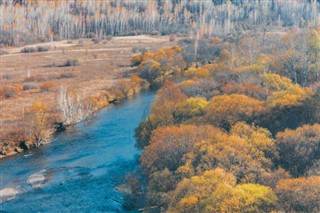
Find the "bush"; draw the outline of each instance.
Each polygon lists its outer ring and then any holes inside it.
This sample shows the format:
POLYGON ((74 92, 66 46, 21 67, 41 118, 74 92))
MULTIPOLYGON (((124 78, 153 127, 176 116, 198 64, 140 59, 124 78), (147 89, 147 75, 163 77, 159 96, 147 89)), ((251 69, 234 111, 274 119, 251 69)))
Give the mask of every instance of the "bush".
POLYGON ((47 77, 39 75, 40 74, 36 74, 34 75, 30 75, 32 76, 27 78, 23 81, 28 82, 33 82, 37 81, 38 82, 45 81, 47 77))
POLYGON ((96 37, 92 39, 93 43, 95 44, 99 44, 101 40, 100 38, 96 37))
POLYGON ((36 49, 33 47, 26 47, 22 49, 21 52, 22 53, 32 53, 36 52, 36 49))
POLYGON ((186 45, 194 43, 193 42, 193 40, 189 38, 183 38, 185 39, 181 39, 178 43, 179 46, 183 46, 186 45))
POLYGON ((37 52, 47 52, 49 49, 49 47, 47 46, 37 46, 36 48, 37 52))
POLYGON ((18 93, 18 89, 16 88, 11 87, 8 87, 4 88, 2 92, 0 93, 2 93, 4 98, 9 98, 16 97, 18 93))
POLYGON ((48 82, 44 82, 40 87, 41 91, 48 91, 52 90, 55 86, 55 84, 53 82, 49 81, 48 82))
POLYGON ((63 78, 73 78, 76 76, 74 74, 70 73, 63 73, 62 74, 61 73, 59 77, 60 79, 63 78))
POLYGON ((26 90, 36 89, 37 87, 37 85, 33 83, 25 83, 23 84, 23 88, 24 92, 26 90))
POLYGON ((143 47, 133 47, 132 50, 133 53, 138 53, 145 54, 147 51, 147 49, 143 47))
POLYGON ((39 35, 37 38, 38 41, 43 42, 48 42, 48 38, 44 35, 39 35))
POLYGON ((75 66, 79 65, 79 61, 76 59, 68 59, 61 67, 75 66))
POLYGON ((106 40, 109 41, 113 38, 112 35, 108 35, 107 37, 106 35, 106 40))
POLYGON ((155 30, 153 30, 150 34, 153 36, 157 36, 161 35, 159 31, 155 30))

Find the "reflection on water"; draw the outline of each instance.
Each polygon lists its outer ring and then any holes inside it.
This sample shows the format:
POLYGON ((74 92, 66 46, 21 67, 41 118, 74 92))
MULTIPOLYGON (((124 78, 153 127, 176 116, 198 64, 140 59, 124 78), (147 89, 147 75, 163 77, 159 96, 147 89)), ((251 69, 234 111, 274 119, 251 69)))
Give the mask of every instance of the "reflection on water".
POLYGON ((96 117, 85 123, 79 125, 71 131, 68 131, 58 134, 52 143, 43 146, 39 149, 26 152, 0 161, 0 203, 0 211, 9 212, 124 212, 121 205, 122 195, 114 189, 124 181, 124 176, 137 166, 140 151, 135 148, 134 129, 148 112, 150 106, 154 98, 154 93, 150 92, 141 95, 133 99, 100 111, 96 117))

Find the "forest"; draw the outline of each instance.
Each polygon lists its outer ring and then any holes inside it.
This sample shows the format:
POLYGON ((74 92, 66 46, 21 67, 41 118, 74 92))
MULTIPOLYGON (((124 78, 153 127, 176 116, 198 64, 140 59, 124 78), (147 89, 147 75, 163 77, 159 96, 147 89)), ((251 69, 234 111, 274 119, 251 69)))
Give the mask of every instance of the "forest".
POLYGON ((127 0, 112 0, 108 1, 102 0, 93 1, 89 0, 0 0, 0 43, 4 46, 21 45, 30 43, 74 38, 95 37, 103 38, 109 35, 137 35, 141 34, 164 35, 174 34, 187 36, 200 34, 208 37, 226 35, 234 37, 247 31, 258 31, 265 32, 273 30, 277 31, 283 27, 296 27, 317 26, 319 19, 319 3, 314 1, 295 0, 291 2, 272 0, 265 1, 241 0, 208 0, 204 1, 198 0, 187 1, 183 0, 137 0, 133 1, 127 0))
POLYGON ((154 84, 163 84, 158 92, 150 114, 136 129, 137 146, 143 150, 140 160, 144 176, 147 180, 146 191, 143 186, 138 187, 139 178, 132 175, 128 177, 128 186, 131 190, 127 197, 133 199, 137 196, 146 196, 148 208, 169 212, 317 212, 320 208, 320 172, 319 168, 320 156, 320 79, 319 72, 320 28, 311 27, 302 29, 292 28, 286 32, 251 32, 231 42, 228 37, 215 37, 208 39, 182 39, 177 46, 137 55, 132 60, 140 76, 154 84), (167 76, 173 76, 170 81, 167 76))

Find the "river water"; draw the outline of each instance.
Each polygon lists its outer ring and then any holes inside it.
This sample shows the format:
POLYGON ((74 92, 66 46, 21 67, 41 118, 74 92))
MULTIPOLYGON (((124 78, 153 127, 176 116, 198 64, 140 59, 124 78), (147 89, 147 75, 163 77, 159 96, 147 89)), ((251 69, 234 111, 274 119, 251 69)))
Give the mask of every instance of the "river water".
POLYGON ((140 151, 135 148, 134 130, 142 119, 148 114, 155 95, 155 92, 145 92, 138 96, 100 111, 95 117, 79 125, 72 129, 58 134, 51 143, 41 147, 0 161, 0 198, 0 212, 125 212, 121 204, 122 196, 116 189, 118 185, 124 182, 124 176, 135 168, 138 164, 138 158, 140 151), (5 193, 11 196, 4 197, 5 193))

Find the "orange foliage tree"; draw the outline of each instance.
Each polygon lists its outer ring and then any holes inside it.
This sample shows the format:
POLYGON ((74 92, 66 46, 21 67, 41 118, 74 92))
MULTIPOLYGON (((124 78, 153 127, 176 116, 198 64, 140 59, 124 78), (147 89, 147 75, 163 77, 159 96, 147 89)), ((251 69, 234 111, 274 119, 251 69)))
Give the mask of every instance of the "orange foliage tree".
POLYGON ((279 181, 275 189, 275 191, 279 199, 280 205, 283 211, 288 212, 318 212, 320 207, 320 176, 312 176, 304 178, 304 177, 293 179, 284 179, 279 181))
POLYGON ((227 129, 238 121, 252 121, 255 116, 260 113, 264 110, 263 102, 247 96, 239 94, 233 94, 227 95, 214 96, 210 101, 207 108, 206 120, 215 125, 227 129))
POLYGON ((280 153, 280 165, 284 168, 291 172, 291 174, 295 176, 304 175, 306 171, 310 168, 315 160, 320 159, 319 153, 320 151, 320 127, 319 123, 314 125, 305 125, 294 130, 290 130, 288 129, 283 132, 278 133, 276 137, 280 153))
POLYGON ((40 100, 35 100, 32 105, 30 110, 32 122, 32 127, 31 132, 30 139, 29 143, 35 145, 33 146, 38 147, 42 144, 48 142, 49 139, 50 141, 50 130, 49 132, 50 125, 48 122, 47 112, 48 108, 48 106, 40 100))

